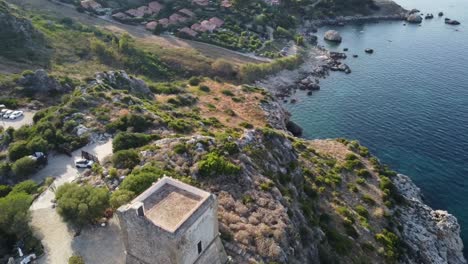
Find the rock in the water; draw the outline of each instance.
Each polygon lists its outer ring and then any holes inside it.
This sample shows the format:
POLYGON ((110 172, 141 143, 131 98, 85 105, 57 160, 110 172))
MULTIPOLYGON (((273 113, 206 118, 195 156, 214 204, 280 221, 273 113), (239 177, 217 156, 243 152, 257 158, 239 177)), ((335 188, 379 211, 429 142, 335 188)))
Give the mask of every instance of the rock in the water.
POLYGON ((407 17, 407 21, 410 23, 417 24, 421 23, 423 19, 419 14, 415 13, 412 14, 407 17))
POLYGON ((338 31, 332 30, 330 30, 326 32, 324 36, 324 39, 328 41, 340 43, 342 40, 342 38, 338 31))
POLYGON ((54 78, 49 76, 44 69, 40 69, 32 73, 26 74, 21 77, 17 82, 17 84, 21 85, 28 91, 35 93, 41 93, 45 94, 51 92, 66 92, 72 89, 67 85, 63 86, 54 78))
POLYGON ((292 121, 288 121, 286 125, 287 130, 290 132, 295 136, 302 136, 303 130, 301 127, 292 121))
POLYGON ((358 55, 356 54, 353 55, 354 58, 358 58, 358 55))
POLYGON ((364 50, 366 51, 365 52, 369 54, 375 53, 374 52, 374 50, 369 48, 364 50))
POLYGON ((441 17, 445 14, 443 12, 439 12, 438 15, 440 17, 441 17))
POLYGON ((444 21, 446 22, 444 23, 451 25, 460 25, 460 22, 456 20, 453 20, 449 19, 444 21))
POLYGON ((425 17, 425 19, 433 19, 434 17, 434 15, 432 14, 427 14, 425 17))

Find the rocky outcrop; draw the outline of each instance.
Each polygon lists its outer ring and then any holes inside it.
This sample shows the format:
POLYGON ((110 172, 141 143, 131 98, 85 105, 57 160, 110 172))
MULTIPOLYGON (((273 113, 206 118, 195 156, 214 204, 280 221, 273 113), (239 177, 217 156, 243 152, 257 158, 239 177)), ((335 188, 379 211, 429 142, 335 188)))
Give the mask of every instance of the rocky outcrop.
POLYGON ((49 76, 44 69, 39 69, 34 72, 28 73, 23 75, 17 82, 18 85, 23 86, 26 91, 36 94, 42 94, 46 95, 51 92, 57 92, 61 93, 70 91, 73 89, 68 84, 62 85, 54 78, 49 76))
POLYGON ((324 36, 324 39, 328 41, 340 43, 342 40, 342 38, 338 31, 332 30, 330 30, 326 32, 324 36))
POLYGON ((399 208, 399 222, 403 228, 401 233, 401 237, 410 250, 406 257, 408 263, 442 263, 457 264, 466 263, 463 253, 463 244, 460 235, 460 227, 456 218, 446 211, 434 210, 425 204, 422 200, 420 189, 407 176, 399 174, 394 179, 395 185, 406 199, 405 205, 399 208))
POLYGON ((413 13, 408 16, 406 20, 410 23, 417 24, 421 23, 423 19, 418 13, 413 13))
POLYGON ((0 1, 0 34, 1 38, 0 45, 0 55, 12 60, 24 62, 31 62, 46 64, 48 57, 48 52, 45 46, 46 41, 43 35, 37 30, 33 26, 30 21, 15 14, 4 1, 0 1))
POLYGON ((124 71, 110 71, 108 72, 103 72, 97 73, 95 79, 94 83, 101 85, 106 85, 112 87, 113 89, 126 90, 130 93, 134 95, 147 98, 152 96, 152 92, 143 80, 134 77, 129 75, 124 71))
POLYGON ((460 22, 456 20, 449 19, 444 21, 446 22, 444 23, 451 25, 458 25, 462 24, 460 22))

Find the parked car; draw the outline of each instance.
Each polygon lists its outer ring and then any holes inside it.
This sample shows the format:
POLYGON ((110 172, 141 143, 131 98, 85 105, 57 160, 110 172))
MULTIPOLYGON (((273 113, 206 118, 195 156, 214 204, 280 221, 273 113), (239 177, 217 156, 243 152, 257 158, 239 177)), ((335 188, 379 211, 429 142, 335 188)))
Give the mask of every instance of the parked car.
POLYGON ((32 159, 39 165, 46 165, 48 161, 47 159, 47 155, 45 153, 41 152, 35 152, 34 154, 29 156, 32 159))
POLYGON ((3 114, 3 118, 6 119, 10 118, 9 117, 13 112, 13 110, 8 110, 3 114))
POLYGON ((93 166, 94 162, 95 161, 84 159, 78 159, 76 160, 75 161, 75 166, 78 168, 91 168, 93 166))
POLYGON ((3 117, 8 110, 9 109, 3 108, 5 109, 1 109, 0 112, 0 117, 3 117))
POLYGON ((23 116, 24 112, 22 111, 14 111, 14 112, 10 114, 9 119, 13 120, 18 118, 22 116, 23 116))

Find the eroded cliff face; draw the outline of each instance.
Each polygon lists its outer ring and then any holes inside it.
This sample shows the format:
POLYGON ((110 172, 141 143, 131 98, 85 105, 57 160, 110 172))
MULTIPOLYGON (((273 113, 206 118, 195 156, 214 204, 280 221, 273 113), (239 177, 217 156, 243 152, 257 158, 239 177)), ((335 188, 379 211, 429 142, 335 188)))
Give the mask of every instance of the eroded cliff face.
POLYGON ((399 208, 399 215, 398 219, 402 225, 403 229, 401 233, 402 240, 406 243, 409 249, 407 259, 408 263, 467 263, 462 253, 463 249, 463 244, 460 235, 460 227, 456 218, 446 211, 438 210, 434 210, 425 204, 422 200, 420 190, 407 176, 399 174, 394 179, 395 185, 406 199, 407 203, 399 208))

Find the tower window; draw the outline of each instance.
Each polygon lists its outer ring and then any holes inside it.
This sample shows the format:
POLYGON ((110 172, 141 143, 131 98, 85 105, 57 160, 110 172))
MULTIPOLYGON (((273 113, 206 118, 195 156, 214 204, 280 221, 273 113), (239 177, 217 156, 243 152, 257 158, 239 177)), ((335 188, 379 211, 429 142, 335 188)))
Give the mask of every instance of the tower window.
POLYGON ((197 249, 198 247, 198 254, 201 254, 202 250, 202 242, 200 242, 202 241, 198 242, 197 249))

